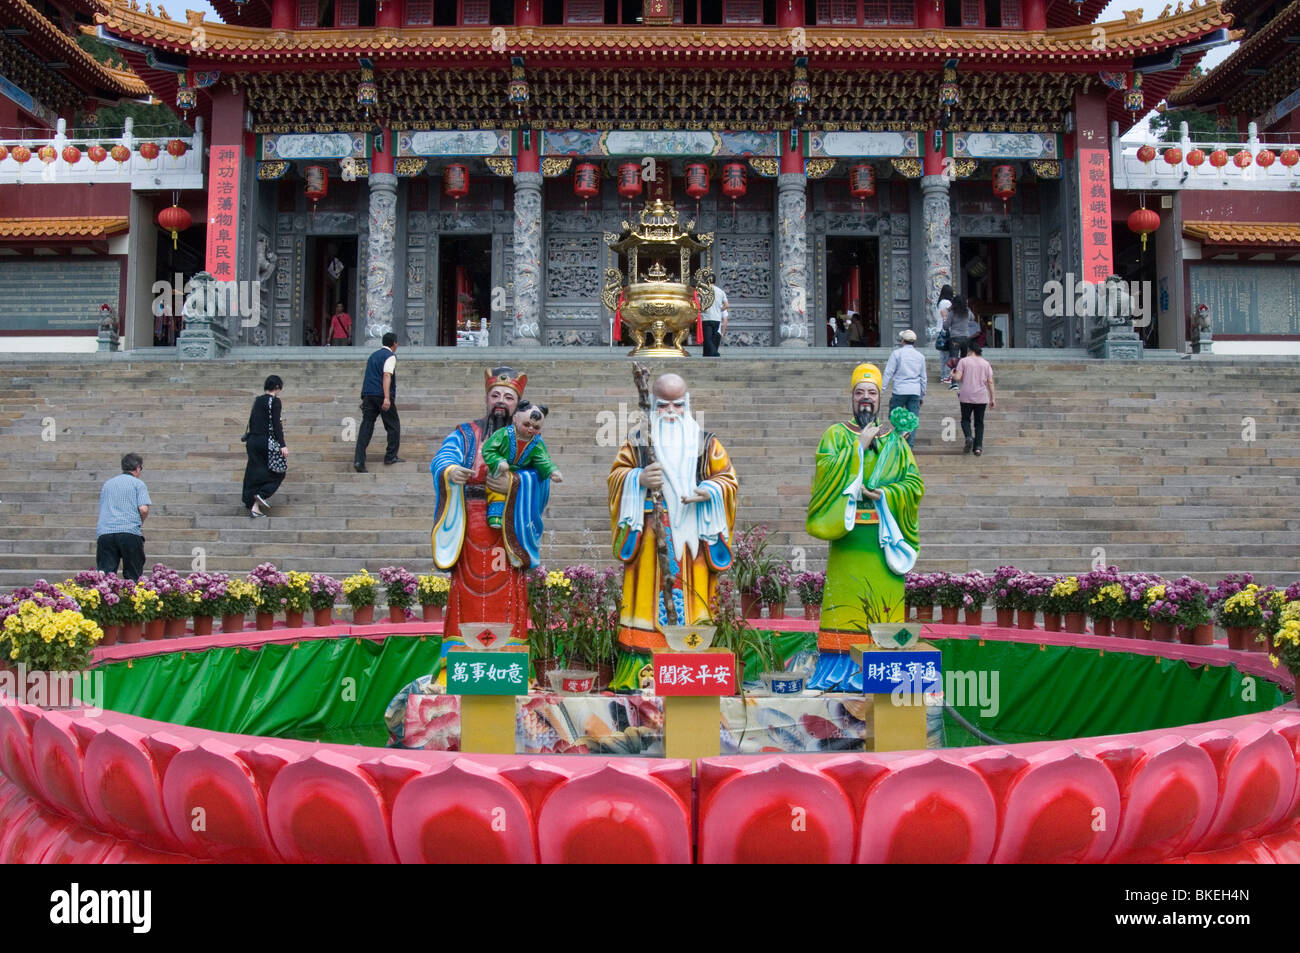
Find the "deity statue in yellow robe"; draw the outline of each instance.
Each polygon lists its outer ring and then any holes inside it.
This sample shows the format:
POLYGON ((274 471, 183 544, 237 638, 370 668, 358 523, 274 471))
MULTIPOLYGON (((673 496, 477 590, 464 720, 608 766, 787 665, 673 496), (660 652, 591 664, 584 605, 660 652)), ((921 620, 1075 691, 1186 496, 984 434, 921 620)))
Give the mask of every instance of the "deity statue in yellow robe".
MULTIPOLYGON (((716 594, 718 574, 732 566, 731 546, 738 491, 737 477, 727 452, 715 434, 703 431, 691 415, 685 381, 679 375, 665 374, 653 382, 649 431, 656 462, 650 464, 645 424, 633 431, 622 445, 608 477, 609 505, 614 554, 625 565, 619 629, 619 649, 644 661, 652 649, 668 647, 660 629, 668 617, 655 534, 657 522, 652 499, 653 491, 661 492, 667 514, 668 548, 669 575, 678 624, 692 625, 710 622, 710 603, 716 594)), ((640 663, 622 658, 612 688, 639 687, 636 678, 640 663)))

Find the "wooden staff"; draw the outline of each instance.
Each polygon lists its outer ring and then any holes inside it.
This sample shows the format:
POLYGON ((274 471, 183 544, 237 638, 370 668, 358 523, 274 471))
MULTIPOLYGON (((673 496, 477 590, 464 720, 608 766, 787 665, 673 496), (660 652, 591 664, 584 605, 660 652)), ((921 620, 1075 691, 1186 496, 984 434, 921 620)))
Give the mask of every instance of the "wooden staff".
MULTIPOLYGON (((652 524, 659 567, 660 585, 664 600, 667 624, 675 626, 680 624, 673 597, 673 577, 668 546, 671 535, 670 518, 660 490, 650 490, 653 507, 653 517, 652 524)), ((651 420, 650 371, 646 365, 638 363, 633 366, 633 375, 638 391, 640 408, 644 415, 643 435, 646 441, 647 455, 647 466, 657 462, 653 446, 651 420)))

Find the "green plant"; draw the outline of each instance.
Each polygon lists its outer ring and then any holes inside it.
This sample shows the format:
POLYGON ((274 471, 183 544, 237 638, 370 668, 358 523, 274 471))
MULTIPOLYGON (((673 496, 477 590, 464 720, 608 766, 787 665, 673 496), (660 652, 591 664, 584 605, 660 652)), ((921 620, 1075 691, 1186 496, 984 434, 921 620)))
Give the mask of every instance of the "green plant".
POLYGON ((226 586, 226 592, 220 603, 220 614, 224 616, 245 616, 259 604, 259 590, 257 586, 243 579, 231 578, 226 586))
POLYGON ((1253 583, 1216 605, 1215 610, 1217 621, 1225 628, 1250 628, 1262 626, 1263 621, 1263 612, 1259 604, 1260 587, 1253 583))
POLYGON ((580 661, 591 666, 614 663, 620 610, 620 588, 617 569, 611 568, 602 572, 585 565, 567 567, 562 574, 570 583, 566 596, 560 600, 559 614, 567 647, 566 662, 573 664, 580 661))
POLYGON ((91 648, 103 638, 102 628, 79 612, 28 599, 19 604, 16 611, 6 617, 0 630, 0 646, 5 660, 23 664, 30 669, 49 671, 68 671, 85 669, 89 665, 91 648))
POLYGON ((312 576, 308 573, 296 571, 289 571, 285 599, 285 611, 306 612, 312 608, 312 576))
POLYGON ((710 603, 711 620, 716 629, 712 646, 734 653, 738 667, 738 693, 744 694, 739 682, 744 678, 740 670, 756 665, 758 673, 780 669, 780 660, 772 643, 770 633, 760 632, 750 625, 741 612, 736 585, 724 576, 719 582, 716 592, 710 603))
POLYGON ((448 577, 435 574, 423 574, 418 577, 418 585, 417 596, 421 606, 431 606, 444 607, 448 604, 450 581, 448 577))
POLYGON ((1090 595, 1081 585, 1078 576, 1066 576, 1057 579, 1046 596, 1044 611, 1057 614, 1074 613, 1087 613, 1090 595))
POLYGON ((161 597, 152 590, 143 586, 137 586, 131 598, 133 621, 145 623, 161 618, 163 605, 161 597))
POLYGON ((767 539, 768 531, 765 525, 736 533, 732 543, 733 562, 731 574, 740 593, 755 594, 759 592, 760 580, 772 572, 777 560, 767 552, 767 539))
POLYGON ((567 650, 566 633, 562 626, 558 610, 563 599, 567 598, 572 584, 562 571, 546 571, 539 567, 526 574, 526 583, 531 625, 529 632, 529 651, 533 660, 564 658, 567 650))
POLYGON ((377 596, 378 580, 363 569, 362 572, 345 578, 342 582, 343 593, 348 603, 354 610, 367 606, 374 606, 377 596))

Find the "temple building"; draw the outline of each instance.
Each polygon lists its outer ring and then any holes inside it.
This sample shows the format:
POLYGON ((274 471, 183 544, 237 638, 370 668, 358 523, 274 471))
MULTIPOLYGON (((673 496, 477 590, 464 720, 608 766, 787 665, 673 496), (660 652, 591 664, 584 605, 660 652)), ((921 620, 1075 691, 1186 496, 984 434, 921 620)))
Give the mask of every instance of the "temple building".
MULTIPOLYGON (((610 347, 615 315, 601 296, 608 270, 627 267, 607 242, 653 198, 664 199, 706 241, 691 269, 708 268, 729 297, 728 347, 825 347, 835 316, 861 315, 854 343, 888 346, 901 328, 930 329, 939 288, 948 283, 970 298, 996 345, 1017 348, 1083 348, 1095 343, 1087 312, 1054 306, 1053 286, 1102 281, 1112 275, 1161 286, 1160 313, 1145 336, 1147 347, 1184 350, 1194 337, 1187 308, 1202 277, 1186 251, 1198 232, 1159 227, 1140 237, 1129 229, 1130 212, 1148 207, 1167 222, 1171 199, 1190 209, 1190 194, 1152 174, 1120 136, 1172 91, 1201 96, 1181 81, 1207 50, 1238 37, 1231 0, 1096 24, 1102 0, 214 0, 223 24, 189 11, 184 22, 136 1, 76 0, 74 7, 132 68, 131 77, 195 125, 175 168, 166 154, 130 182, 129 256, 120 284, 124 346, 147 347, 158 317, 160 284, 204 270, 230 287, 223 345, 288 347, 327 343, 329 316, 339 305, 356 319, 350 343, 362 346, 391 328, 403 344, 610 347), (175 206, 196 222, 175 240, 152 222, 175 206)), ((0 162, 0 198, 26 173, 10 156, 0 162)), ((72 176, 61 188, 105 191, 72 176)))

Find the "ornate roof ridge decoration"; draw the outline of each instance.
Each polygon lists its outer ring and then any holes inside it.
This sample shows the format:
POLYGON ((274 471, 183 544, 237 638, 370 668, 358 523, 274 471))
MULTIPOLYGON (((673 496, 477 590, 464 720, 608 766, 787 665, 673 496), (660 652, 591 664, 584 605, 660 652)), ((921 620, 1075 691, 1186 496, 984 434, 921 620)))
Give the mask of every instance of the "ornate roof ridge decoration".
POLYGON ((1300 245, 1300 223, 1280 222, 1193 221, 1186 221, 1183 225, 1183 235, 1208 244, 1271 245, 1300 245))
POLYGON ((85 79, 99 84, 106 90, 121 96, 140 97, 151 92, 145 83, 131 71, 105 66, 77 44, 73 38, 64 33, 26 0, 0 0, 0 9, 7 9, 11 15, 7 25, 24 26, 52 43, 67 62, 85 79))
MULTIPOLYGON (((1240 91, 1220 89, 1224 84, 1239 78, 1239 70, 1250 62, 1266 45, 1270 46, 1276 43, 1282 35, 1289 35, 1300 21, 1300 0, 1294 0, 1282 9, 1267 25, 1244 39, 1228 57, 1185 89, 1176 88, 1168 97, 1170 106, 1182 106, 1194 104, 1198 100, 1208 95, 1240 91)), ((1240 39, 1246 31, 1233 31, 1233 39, 1240 39)))
MULTIPOLYGON (((120 0, 107 13, 96 13, 96 22, 125 38, 161 48, 189 51, 194 27, 203 24, 207 58, 254 57, 264 60, 354 58, 360 50, 382 62, 385 56, 408 56, 413 53, 459 54, 497 62, 502 58, 498 29, 505 32, 506 51, 513 55, 547 56, 587 51, 662 56, 665 63, 680 54, 704 54, 724 61, 752 63, 751 56, 783 58, 789 55, 789 30, 778 28, 606 26, 586 28, 567 26, 525 27, 430 27, 282 30, 208 22, 192 12, 188 24, 148 15, 120 0)), ((1130 17, 1101 24, 1087 23, 1044 31, 895 28, 874 28, 848 37, 837 27, 805 27, 808 54, 824 65, 828 58, 931 57, 945 61, 953 57, 1003 59, 1010 55, 1108 61, 1188 42, 1231 24, 1232 17, 1212 1, 1144 22, 1130 17), (1106 29, 1104 50, 1096 50, 1096 27, 1106 29)))
POLYGON ((104 238, 127 231, 129 227, 129 219, 125 216, 75 216, 68 217, 0 218, 0 239, 44 238, 49 239, 72 238, 104 238))

